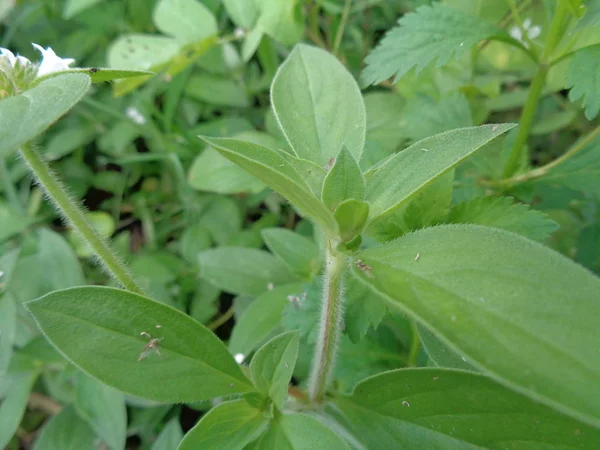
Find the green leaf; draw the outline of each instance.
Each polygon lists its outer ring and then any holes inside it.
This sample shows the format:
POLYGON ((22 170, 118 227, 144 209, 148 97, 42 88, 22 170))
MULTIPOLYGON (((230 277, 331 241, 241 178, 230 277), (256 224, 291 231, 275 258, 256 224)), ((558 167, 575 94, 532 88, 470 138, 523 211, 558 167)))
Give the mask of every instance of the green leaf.
POLYGON ((350 448, 344 440, 337 434, 318 420, 311 416, 303 414, 288 414, 286 415, 278 415, 271 423, 268 429, 258 441, 250 448, 254 450, 270 449, 285 450, 302 450, 306 449, 317 450, 347 450, 350 448))
POLYGON ((265 292, 252 301, 242 314, 236 321, 229 343, 229 349, 231 353, 246 356, 256 349, 275 333, 279 326, 285 306, 289 303, 288 296, 297 294, 303 290, 302 284, 292 284, 284 286, 277 287, 270 291, 265 292))
POLYGON ((377 217, 392 213, 397 208, 401 206, 434 180, 448 171, 491 141, 515 126, 514 124, 500 124, 458 129, 439 134, 417 142, 401 152, 392 156, 371 170, 366 174, 367 186, 366 198, 371 204, 371 217, 377 217))
POLYGON ((250 376, 257 390, 272 399, 275 405, 279 408, 283 407, 287 398, 288 388, 295 366, 299 348, 299 335, 297 331, 292 331, 277 336, 266 343, 259 349, 253 357, 250 364, 250 376))
POLYGON ((127 415, 124 394, 82 373, 78 373, 75 389, 75 407, 78 415, 86 421, 103 441, 107 444, 110 449, 119 450, 125 448, 127 433, 127 415))
POLYGON ((597 27, 600 23, 600 0, 588 0, 585 5, 585 13, 583 17, 579 20, 576 26, 574 31, 580 31, 585 28, 592 27, 597 27))
POLYGON ((252 388, 223 344, 214 334, 186 315, 172 308, 139 295, 117 289, 101 287, 81 287, 54 292, 26 304, 45 336, 62 354, 84 371, 103 382, 122 391, 141 398, 165 402, 192 402, 235 393, 250 392, 252 388), (153 338, 160 339, 154 352, 147 348, 149 339, 139 334, 143 332, 150 333, 153 338))
POLYGON ((357 385, 351 397, 339 397, 334 402, 340 411, 339 419, 365 448, 400 448, 408 450, 434 449, 492 449, 497 450, 509 448, 534 450, 589 449, 595 448, 600 438, 598 430, 557 413, 548 408, 495 383, 487 377, 473 373, 444 369, 423 368, 396 370, 370 377, 357 385))
POLYGON ((259 2, 255 2, 260 11, 260 15, 257 21, 257 29, 262 31, 285 45, 290 46, 296 43, 302 38, 304 30, 303 18, 301 11, 302 3, 297 0, 262 0, 259 2))
POLYGON ((285 264, 291 272, 297 275, 303 279, 309 279, 313 277, 320 267, 320 254, 319 249, 313 241, 299 234, 287 229, 281 228, 269 228, 261 230, 261 234, 269 250, 285 264))
POLYGON ((20 424, 22 418, 26 410, 30 392, 38 376, 37 371, 27 371, 23 372, 15 370, 2 375, 0 380, 3 384, 7 382, 7 389, 0 390, 0 396, 6 393, 0 405, 0 448, 6 448, 11 439, 16 432, 20 424))
POLYGON ((62 70, 58 72, 54 72, 39 78, 36 80, 36 84, 42 81, 66 74, 77 73, 87 74, 90 78, 92 83, 100 83, 119 79, 143 76, 147 77, 155 74, 146 70, 119 69, 115 68, 109 68, 89 67, 87 68, 77 68, 62 70))
POLYGON ((376 48, 365 59, 367 66, 363 73, 362 78, 366 84, 375 84, 394 76, 396 81, 400 79, 414 67, 417 74, 437 58, 437 67, 444 65, 452 59, 457 59, 481 40, 488 39, 503 32, 495 26, 477 17, 468 15, 438 3, 431 6, 422 6, 414 12, 405 15, 398 21, 398 26, 390 31, 376 48))
MULTIPOLYGON (((21 232, 29 226, 29 219, 14 211, 7 206, 4 202, 0 201, 0 243, 13 236, 21 232)), ((0 104, 0 111, 1 109, 1 102, 0 104)))
POLYGON ((370 328, 377 329, 383 318, 386 314, 388 308, 384 298, 378 295, 354 277, 347 277, 346 282, 346 304, 344 318, 344 331, 353 343, 359 343, 365 336, 370 328))
POLYGON ((34 138, 46 129, 79 102, 89 89, 90 83, 90 77, 83 74, 66 74, 51 78, 26 91, 19 95, 6 98, 0 101, 0 134, 2 138, 0 142, 0 155, 7 155, 15 151, 22 145, 34 138))
POLYGON ((184 437, 178 417, 177 417, 170 420, 164 427, 152 445, 151 450, 176 450, 183 438, 184 437))
POLYGON ((256 296, 268 290, 270 285, 277 286, 285 284, 294 280, 284 264, 270 253, 257 249, 238 247, 220 247, 201 252, 198 256, 200 265, 200 276, 224 291, 240 295, 256 296))
POLYGON ((391 303, 414 317, 476 368, 482 369, 504 384, 565 413, 592 424, 600 425, 600 386, 596 382, 600 373, 600 357, 594 343, 597 339, 596 317, 600 312, 598 297, 600 280, 582 267, 549 249, 510 232, 473 225, 447 225, 422 230, 405 236, 388 245, 366 250, 356 255, 370 270, 353 269, 353 273, 388 299, 391 303))
POLYGON ((328 163, 331 158, 335 158, 343 144, 356 160, 360 160, 364 145, 366 125, 365 110, 361 94, 355 81, 345 68, 335 57, 321 49, 305 45, 297 45, 282 65, 274 78, 271 89, 271 98, 274 112, 281 129, 298 157, 312 161, 322 166, 328 163))
POLYGON ((558 228, 558 224, 542 212, 531 209, 527 204, 515 203, 514 199, 507 197, 498 198, 490 197, 479 197, 453 207, 446 219, 446 223, 455 223, 483 225, 494 228, 498 228, 514 232, 534 240, 543 241, 558 228))
POLYGON ((230 19, 234 22, 236 26, 246 29, 251 29, 254 25, 259 12, 259 5, 252 1, 242 0, 223 0, 223 4, 230 19))
POLYGON ((72 17, 85 10, 100 2, 102 0, 67 0, 64 5, 62 13, 62 17, 67 20, 72 18, 72 17))
POLYGON ((359 201, 352 198, 341 203, 336 209, 334 215, 339 227, 342 242, 349 242, 361 234, 366 224, 369 214, 369 203, 364 201, 359 201))
POLYGON ((13 345, 17 330, 17 305, 11 294, 0 294, 0 328, 1 332, 0 337, 0 374, 5 374, 9 366, 13 352, 13 345))
POLYGON ((351 199, 362 201, 365 195, 365 182, 360 168, 354 158, 345 147, 342 147, 332 167, 326 175, 323 185, 323 190, 321 195, 323 203, 330 209, 335 211, 339 204, 346 200, 351 199))
POLYGON ((191 98, 205 102, 212 105, 244 108, 249 106, 249 101, 245 86, 232 79, 225 78, 221 75, 202 74, 198 74, 191 77, 186 84, 185 93, 191 98))
POLYGON ((598 44, 579 49, 574 54, 567 73, 566 86, 570 90, 568 99, 574 102, 582 99, 586 118, 591 121, 597 116, 600 111, 600 44, 598 44))
POLYGON ((216 34, 218 32, 216 20, 211 11, 198 0, 160 0, 154 9, 153 20, 157 28, 162 32, 176 38, 180 43, 185 44, 204 39, 216 34))
POLYGON ((93 449, 97 448, 97 438, 91 427, 77 415, 72 407, 66 407, 58 415, 50 419, 42 429, 41 433, 34 446, 34 450, 72 450, 93 449))
POLYGON ((336 231, 337 226, 331 213, 311 191, 310 187, 288 160, 276 151, 260 145, 238 140, 225 138, 214 138, 202 137, 202 139, 226 157, 262 181, 287 199, 303 213, 307 215, 324 228, 332 232, 336 231))
POLYGON ((269 422, 263 412, 253 407, 244 399, 240 399, 222 403, 209 411, 186 435, 177 450, 217 449, 228 450, 241 449, 256 439, 267 427, 269 422))
POLYGON ((462 357, 445 345, 431 332, 422 326, 418 326, 421 342, 429 357, 429 361, 435 366, 447 368, 461 369, 462 370, 476 371, 466 360, 466 358, 462 357))

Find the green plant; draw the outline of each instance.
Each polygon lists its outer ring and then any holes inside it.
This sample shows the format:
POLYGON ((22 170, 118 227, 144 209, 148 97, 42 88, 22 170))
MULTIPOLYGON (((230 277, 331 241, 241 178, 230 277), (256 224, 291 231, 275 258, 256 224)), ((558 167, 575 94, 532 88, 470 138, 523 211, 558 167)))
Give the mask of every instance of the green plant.
MULTIPOLYGON (((169 174, 169 189, 186 208, 177 259, 164 254, 160 268, 141 258, 132 269, 154 268, 138 280, 112 251, 92 218, 76 204, 31 141, 83 98, 92 82, 131 76, 114 87, 121 94, 140 85, 149 68, 175 77, 167 89, 165 104, 177 103, 185 86, 203 86, 210 76, 187 73, 198 57, 216 43, 217 21, 201 2, 160 1, 154 9, 154 24, 165 36, 119 37, 111 51, 114 59, 123 46, 163 48, 152 62, 118 61, 139 70, 60 69, 51 76, 29 79, 0 102, 0 163, 18 150, 37 182, 74 232, 80 255, 92 254, 119 287, 85 286, 83 275, 66 244, 46 229, 39 234, 44 262, 64 261, 65 281, 48 283, 43 296, 24 305, 55 352, 45 347, 45 340, 31 340, 16 353, 6 352, 11 363, 0 389, 5 398, 0 409, 0 442, 7 442, 17 427, 39 373, 67 358, 77 380, 72 404, 47 423, 36 445, 51 449, 71 423, 70 439, 82 448, 93 448, 96 435, 111 448, 125 448, 126 401, 156 410, 161 421, 172 403, 186 403, 207 411, 184 438, 176 420, 167 421, 157 443, 181 450, 207 448, 287 449, 314 448, 596 448, 600 439, 600 358, 596 349, 600 280, 589 270, 542 244, 558 226, 549 216, 505 195, 529 198, 528 183, 548 181, 596 193, 600 127, 586 123, 586 134, 561 156, 534 168, 526 151, 551 66, 573 58, 562 87, 571 87, 571 100, 583 99, 586 118, 592 121, 599 111, 593 58, 598 43, 580 47, 578 39, 597 21, 594 3, 582 18, 580 1, 557 1, 543 45, 533 41, 520 17, 522 4, 507 2, 506 9, 526 38, 519 39, 497 27, 438 3, 407 14, 366 60, 364 83, 384 82, 391 76, 423 89, 409 71, 426 69, 435 58, 441 66, 471 48, 473 65, 493 40, 531 58, 535 69, 517 126, 508 122, 474 126, 465 92, 487 90, 483 80, 470 79, 468 88, 446 95, 429 112, 430 100, 418 97, 412 107, 416 117, 397 139, 394 103, 388 97, 363 97, 354 77, 333 54, 311 45, 297 44, 276 72, 268 63, 265 34, 286 45, 298 41, 302 26, 280 31, 271 15, 295 25, 295 2, 272 2, 264 7, 232 1, 224 2, 232 19, 252 28, 241 51, 247 60, 257 51, 272 80, 270 94, 275 137, 245 129, 215 133, 210 127, 190 132, 177 124, 169 106, 155 123, 139 123, 143 136, 161 149, 155 153, 126 155, 119 163, 159 161, 169 174), (302 220, 295 231, 275 227, 267 215, 242 232, 237 204, 226 196, 197 197, 189 186, 222 194, 248 192, 302 220), (209 306, 222 290, 236 295, 236 321, 227 346, 212 332, 232 317, 226 312, 212 323, 209 306), (175 145, 170 131, 177 128, 191 146, 208 145, 191 166, 188 185, 178 151, 162 151, 175 145), (197 283, 196 272, 204 283, 189 312, 168 294, 168 287, 197 283), (368 115, 370 101, 375 114, 386 111, 383 137, 377 137, 368 115), (190 280, 172 275, 172 265, 194 272, 190 280), (408 343, 405 360, 399 365, 397 341, 408 343), (201 30, 184 21, 185 13, 208 25, 201 30), (281 195, 289 206, 264 190, 266 186, 281 195)), ((153 251, 160 241, 148 207, 151 196, 139 196, 132 201, 153 251)), ((14 341, 17 303, 12 290, 0 298, 3 325, 14 341)), ((337 34, 324 37, 337 55, 353 3, 345 0, 338 14, 337 34)), ((11 283, 21 246, 0 255, 3 283, 11 283)), ((236 108, 248 107, 248 100, 229 91, 219 101, 236 108)), ((21 197, 9 180, 3 192, 20 209, 21 197)), ((315 44, 327 46, 311 21, 310 33, 315 44)), ((56 394, 69 398, 57 381, 45 381, 56 394)), ((8 225, 6 237, 18 233, 19 223, 8 225)), ((18 73, 16 62, 5 73, 18 73)))

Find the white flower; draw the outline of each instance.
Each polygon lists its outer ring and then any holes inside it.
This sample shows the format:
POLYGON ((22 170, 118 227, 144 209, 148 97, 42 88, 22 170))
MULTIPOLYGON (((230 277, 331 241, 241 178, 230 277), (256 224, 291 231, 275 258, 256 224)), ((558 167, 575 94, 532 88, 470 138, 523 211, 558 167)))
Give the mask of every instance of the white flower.
POLYGON ((244 361, 245 357, 243 354, 239 353, 237 353, 234 357, 234 358, 238 364, 240 364, 244 361))
POLYGON ((0 48, 0 56, 1 56, 8 60, 9 64, 14 68, 17 63, 23 67, 30 65, 31 63, 27 58, 17 54, 16 56, 9 50, 5 48, 0 48))
MULTIPOLYGON (((531 18, 527 18, 522 24, 523 28, 527 34, 527 37, 532 40, 540 36, 541 32, 541 26, 536 25, 531 27, 532 23, 531 18)), ((527 47, 527 43, 524 41, 523 36, 521 29, 517 26, 513 26, 509 32, 510 36, 517 40, 521 41, 527 47)))
POLYGON ((32 43, 33 47, 42 53, 42 60, 39 66, 37 76, 40 77, 52 73, 67 70, 69 69, 69 65, 76 61, 71 58, 61 58, 55 54, 55 53, 49 46, 46 50, 38 44, 32 43))
POLYGON ((131 106, 127 108, 126 108, 125 112, 126 116, 132 120, 134 122, 139 125, 142 125, 146 123, 146 120, 142 113, 136 108, 132 106, 131 106))

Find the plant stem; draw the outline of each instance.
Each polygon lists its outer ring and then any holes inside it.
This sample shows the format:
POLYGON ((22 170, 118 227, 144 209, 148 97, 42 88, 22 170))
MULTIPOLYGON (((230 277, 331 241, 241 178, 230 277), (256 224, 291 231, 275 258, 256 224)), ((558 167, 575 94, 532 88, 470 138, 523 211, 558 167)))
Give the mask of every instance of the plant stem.
POLYGON ((334 43, 333 50, 334 55, 338 56, 338 53, 346 26, 351 6, 352 0, 345 0, 345 4, 340 21, 334 43))
POLYGON ((546 78, 550 65, 550 57, 561 38, 563 33, 564 23, 568 12, 562 1, 557 3, 556 10, 547 36, 545 46, 539 61, 537 70, 532 82, 519 124, 519 130, 514 144, 503 171, 503 178, 509 178, 517 171, 524 147, 527 142, 542 91, 545 84, 546 78))
POLYGON ((100 262, 110 275, 126 289, 135 293, 143 294, 142 290, 137 284, 127 269, 88 222, 84 213, 69 196, 62 184, 52 172, 39 153, 29 144, 25 144, 20 150, 21 155, 28 165, 39 184, 46 192, 61 214, 82 237, 94 252, 100 262))
POLYGON ((338 253, 334 242, 328 240, 326 244, 326 263, 324 279, 322 306, 319 334, 313 359, 309 392, 311 400, 317 403, 322 401, 330 382, 335 362, 336 353, 342 321, 343 293, 343 280, 346 267, 346 259, 343 254, 338 253))

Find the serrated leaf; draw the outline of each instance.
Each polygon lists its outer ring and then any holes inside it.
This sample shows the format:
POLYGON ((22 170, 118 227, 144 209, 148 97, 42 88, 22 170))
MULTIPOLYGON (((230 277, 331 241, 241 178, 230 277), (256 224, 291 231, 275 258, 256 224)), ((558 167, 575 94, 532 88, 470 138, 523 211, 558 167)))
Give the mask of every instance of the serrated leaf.
POLYGON ((77 415, 72 407, 66 407, 58 415, 52 418, 46 423, 42 429, 39 438, 35 441, 34 450, 80 450, 84 448, 89 449, 96 449, 96 445, 97 437, 92 428, 82 419, 77 415))
POLYGON ((269 338, 274 335, 279 328, 285 306, 289 304, 288 296, 297 294, 302 291, 302 284, 291 284, 285 286, 277 287, 260 295, 254 300, 250 304, 236 321, 229 343, 229 350, 234 354, 241 354, 245 357, 255 350, 269 338))
POLYGON ((311 416, 303 414, 287 414, 285 415, 279 415, 273 420, 265 433, 249 448, 253 450, 271 449, 284 450, 302 450, 306 449, 323 450, 347 450, 350 448, 341 437, 317 419, 311 416))
POLYGON ((391 303, 414 317, 472 364, 508 386, 573 417, 594 425, 600 424, 600 357, 594 344, 598 335, 595 319, 600 312, 599 292, 600 280, 582 267, 548 248, 510 232, 474 225, 446 225, 426 229, 407 235, 387 245, 363 251, 356 256, 371 270, 353 269, 353 274, 388 298, 391 303))
POLYGON ((271 89, 271 98, 274 113, 284 135, 298 157, 309 160, 323 167, 331 158, 335 158, 343 143, 354 157, 359 161, 364 147, 366 123, 364 103, 358 86, 348 71, 335 57, 321 49, 301 44, 295 47, 291 54, 282 65, 274 78, 271 89))
POLYGON ((438 177, 444 174, 491 141, 514 127, 514 124, 503 124, 491 125, 458 129, 435 135, 417 142, 401 152, 392 156, 370 170, 366 175, 367 187, 366 198, 371 204, 371 217, 375 218, 389 214, 407 202, 416 194, 438 177))
POLYGON ((481 375, 457 370, 423 368, 395 370, 368 378, 357 385, 351 397, 338 397, 334 402, 341 413, 334 413, 365 448, 401 448, 406 450, 437 449, 492 449, 521 448, 530 450, 593 449, 599 441, 600 434, 598 430, 567 417, 514 392, 481 375))
POLYGON ((364 200, 365 192, 365 182, 360 168, 357 162, 345 147, 343 147, 335 159, 333 165, 327 174, 323 183, 323 190, 321 196, 323 203, 330 209, 335 211, 338 205, 346 200, 352 199, 360 201, 364 200))
POLYGON ((84 74, 64 74, 46 80, 19 95, 2 99, 0 103, 0 134, 2 138, 0 142, 0 155, 7 155, 15 151, 22 145, 34 138, 46 129, 79 102, 89 89, 90 83, 90 77, 84 74))
POLYGON ((84 371, 110 386, 137 397, 164 402, 192 402, 230 394, 248 392, 253 390, 236 363, 223 344, 214 334, 185 314, 172 308, 139 295, 117 289, 102 287, 81 287, 54 292, 26 304, 47 339, 66 357, 84 371), (153 351, 146 349, 150 339, 139 335, 143 332, 150 333, 154 339, 162 339, 155 346, 153 351))
POLYGON ((239 247, 220 247, 201 252, 198 256, 200 267, 200 276, 225 291, 240 295, 256 296, 268 290, 270 286, 279 286, 294 281, 294 277, 290 273, 285 265, 273 255, 265 251, 256 249, 239 247))
POLYGON ((507 197, 500 198, 488 197, 479 197, 460 204, 452 208, 445 222, 450 223, 474 224, 503 229, 514 232, 534 240, 543 241, 558 228, 558 224, 542 212, 531 209, 528 204, 516 203, 514 199, 507 197))
POLYGON ((276 151, 260 145, 235 139, 202 137, 202 139, 226 157, 262 181, 287 199, 303 213, 307 215, 325 229, 335 233, 337 226, 332 214, 311 191, 310 187, 293 166, 286 158, 276 151))
POLYGON ((299 334, 295 331, 291 331, 277 336, 266 343, 259 349, 253 357, 250 364, 250 375, 254 385, 259 392, 272 399, 274 403, 278 408, 282 408, 287 398, 288 387, 295 367, 299 346, 299 334))
POLYGON ((262 411, 253 407, 244 399, 240 399, 221 403, 207 413, 201 419, 186 435, 179 446, 178 450, 214 449, 233 450, 241 449, 254 440, 267 428, 269 422, 262 411))
POLYGON ((281 228, 268 228, 262 230, 261 234, 267 246, 288 268, 292 272, 304 279, 310 279, 318 270, 320 266, 320 254, 319 249, 313 241, 299 234, 287 229, 281 228))
POLYGON ((583 106, 585 110, 585 115, 588 120, 592 120, 597 116, 600 111, 600 44, 598 44, 578 49, 574 54, 567 73, 566 86, 569 90, 569 99, 573 102, 583 99, 583 106))
POLYGON ((452 59, 457 59, 466 51, 482 40, 490 38, 502 32, 494 25, 484 21, 480 18, 468 15, 438 3, 431 6, 422 6, 414 12, 405 15, 398 21, 398 26, 390 31, 376 48, 364 59, 367 65, 362 77, 366 84, 375 84, 394 76, 397 81, 414 67, 418 73, 436 59, 438 68, 452 59))

